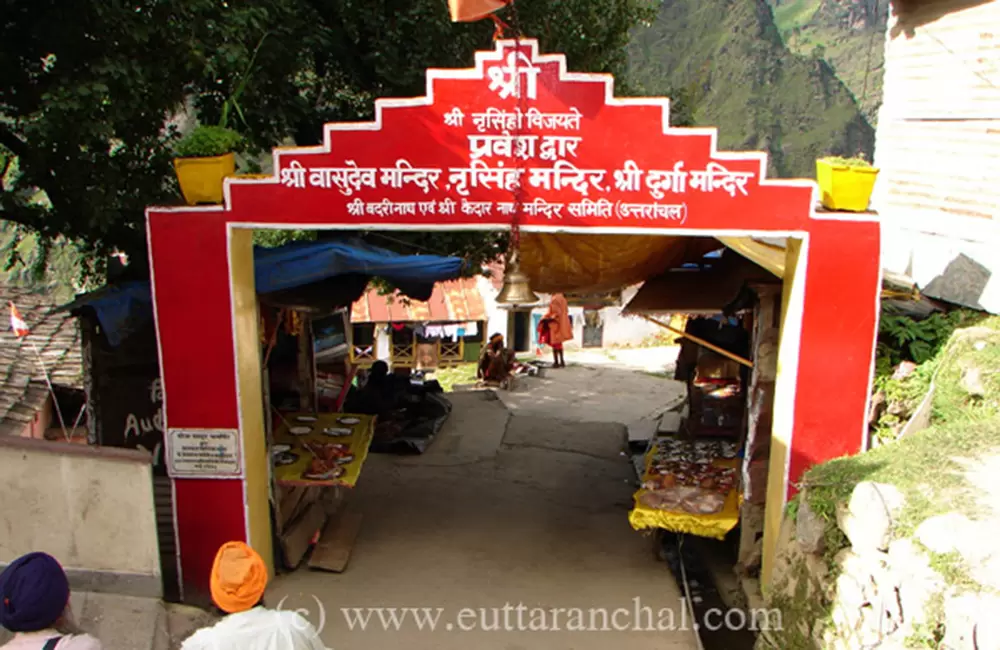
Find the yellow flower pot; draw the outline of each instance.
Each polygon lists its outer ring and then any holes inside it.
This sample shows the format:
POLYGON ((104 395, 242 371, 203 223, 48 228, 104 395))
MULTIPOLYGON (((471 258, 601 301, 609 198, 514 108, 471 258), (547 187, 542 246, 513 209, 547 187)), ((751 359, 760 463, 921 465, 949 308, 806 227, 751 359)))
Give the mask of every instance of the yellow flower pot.
POLYGON ((827 209, 840 211, 867 212, 879 169, 872 167, 862 167, 840 164, 819 158, 816 162, 817 170, 817 181, 820 188, 822 205, 827 209))
POLYGON ((185 200, 190 206, 204 203, 218 204, 223 202, 223 181, 225 177, 235 175, 235 156, 230 153, 222 156, 198 158, 178 158, 174 159, 175 172, 185 200))

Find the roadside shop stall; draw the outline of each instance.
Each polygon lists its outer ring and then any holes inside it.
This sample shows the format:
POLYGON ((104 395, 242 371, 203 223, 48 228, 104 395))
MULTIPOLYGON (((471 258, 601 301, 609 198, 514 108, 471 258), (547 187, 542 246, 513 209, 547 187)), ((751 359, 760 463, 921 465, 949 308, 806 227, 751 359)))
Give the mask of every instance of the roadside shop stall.
MULTIPOLYGON (((349 363, 347 347, 348 308, 376 275, 397 283, 416 300, 430 295, 436 282, 458 276, 462 260, 432 256, 403 256, 359 242, 345 240, 298 243, 254 250, 255 286, 262 290, 257 296, 261 399, 265 427, 259 432, 271 451, 269 500, 280 566, 296 567, 346 490, 357 483, 371 443, 375 417, 340 413, 356 369, 349 363)), ((87 419, 99 445, 148 449, 153 457, 158 530, 166 596, 175 600, 181 597, 173 492, 175 481, 238 470, 243 461, 241 442, 230 433, 216 430, 176 431, 164 437, 163 397, 150 283, 133 280, 82 295, 63 307, 83 319, 87 419)), ((322 539, 338 540, 338 552, 313 553, 316 566, 337 568, 347 562, 352 525, 356 531, 360 516, 349 513, 334 518, 322 539)), ((213 353, 194 322, 186 346, 205 357, 213 353)))
POLYGON ((209 568, 220 543, 242 538, 270 558, 273 531, 268 504, 269 451, 263 432, 260 339, 252 244, 253 228, 465 230, 511 230, 525 252, 525 274, 560 286, 536 286, 536 291, 596 292, 633 284, 663 271, 662 253, 691 237, 720 237, 738 243, 756 236, 787 238, 780 336, 781 373, 777 374, 764 546, 764 574, 785 503, 805 469, 815 463, 860 450, 865 443, 868 388, 878 314, 879 226, 874 215, 819 212, 813 181, 766 179, 764 154, 717 152, 715 129, 670 128, 667 99, 617 99, 609 75, 569 72, 563 55, 542 55, 535 40, 498 40, 493 50, 476 53, 474 69, 428 71, 426 97, 377 100, 374 122, 327 124, 321 147, 276 149, 273 177, 227 177, 224 206, 149 207, 147 217, 168 440, 179 433, 219 431, 238 446, 240 463, 230 471, 173 476, 180 567, 187 599, 207 592, 209 568), (581 266, 546 261, 549 253, 581 240, 591 242, 601 286, 582 278, 572 283, 555 283, 553 270, 570 273, 581 266), (617 238, 633 238, 652 252, 640 262, 613 263, 599 252, 617 238), (191 314, 198 314, 200 334, 211 356, 188 347, 191 314), (611 278, 616 267, 638 277, 611 278), (203 260, 195 270, 188 260, 203 260))
POLYGON ((780 290, 780 281, 773 274, 731 250, 725 249, 707 255, 697 263, 684 265, 647 281, 622 312, 668 327, 667 318, 681 313, 687 316, 674 376, 686 385, 686 399, 673 410, 663 415, 644 453, 640 485, 629 521, 636 530, 664 530, 722 539, 742 522, 743 505, 752 493, 760 501, 766 490, 767 449, 747 448, 748 431, 764 430, 763 438, 770 438, 770 421, 760 422, 749 406, 755 400, 769 413, 774 392, 761 395, 754 380, 762 365, 774 360, 760 357, 765 335, 777 327, 773 298, 780 290), (748 476, 750 459, 765 472, 748 476))

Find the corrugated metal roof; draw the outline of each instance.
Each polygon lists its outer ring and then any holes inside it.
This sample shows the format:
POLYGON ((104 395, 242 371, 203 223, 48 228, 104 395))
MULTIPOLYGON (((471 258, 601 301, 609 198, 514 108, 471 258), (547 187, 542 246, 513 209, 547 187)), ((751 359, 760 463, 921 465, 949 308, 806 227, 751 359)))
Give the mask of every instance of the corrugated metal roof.
POLYGON ((0 329, 0 435, 19 434, 45 404, 48 394, 45 379, 31 344, 36 345, 54 385, 79 389, 83 387, 81 342, 79 326, 76 318, 67 312, 52 313, 59 303, 45 293, 27 289, 0 285, 4 308, 9 300, 16 305, 30 330, 29 335, 21 340, 15 337, 9 326, 9 313, 5 313, 4 327, 0 329))
POLYGON ((463 322, 488 320, 484 301, 479 291, 476 278, 464 278, 456 280, 436 283, 430 299, 426 302, 407 299, 397 293, 390 296, 382 296, 374 289, 370 289, 357 301, 351 305, 351 323, 384 322, 463 322))

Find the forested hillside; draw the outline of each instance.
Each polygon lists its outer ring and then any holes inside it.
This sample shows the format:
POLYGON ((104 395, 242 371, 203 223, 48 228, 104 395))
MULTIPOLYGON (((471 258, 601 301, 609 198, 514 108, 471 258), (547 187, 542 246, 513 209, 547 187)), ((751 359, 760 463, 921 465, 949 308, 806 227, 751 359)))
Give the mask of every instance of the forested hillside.
POLYGON ((718 126, 720 148, 767 151, 770 156, 770 173, 785 177, 813 177, 816 158, 826 154, 871 156, 874 144, 874 129, 859 109, 854 96, 825 60, 793 53, 786 47, 766 0, 666 0, 652 25, 635 30, 630 47, 630 71, 633 81, 647 94, 678 95, 695 125, 718 126))
POLYGON ((890 11, 889 0, 769 0, 774 12, 775 23, 789 48, 798 54, 826 59, 837 75, 854 94, 865 115, 873 125, 877 122, 877 111, 881 104, 886 22, 890 11))

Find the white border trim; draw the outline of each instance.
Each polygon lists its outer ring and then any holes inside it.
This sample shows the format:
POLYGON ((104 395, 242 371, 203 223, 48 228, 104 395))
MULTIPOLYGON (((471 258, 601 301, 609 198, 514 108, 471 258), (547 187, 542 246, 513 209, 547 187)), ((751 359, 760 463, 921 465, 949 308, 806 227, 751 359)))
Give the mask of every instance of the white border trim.
POLYGON ((780 418, 774 417, 772 423, 772 437, 776 436, 775 428, 786 442, 785 457, 783 463, 784 471, 780 510, 783 511, 788 499, 790 472, 794 442, 798 383, 801 379, 800 374, 800 359, 802 328, 804 314, 806 287, 806 277, 810 254, 810 239, 807 235, 801 238, 801 245, 794 273, 790 277, 787 268, 783 282, 792 282, 787 305, 783 305, 779 341, 774 401, 772 408, 775 416, 782 414, 780 418), (793 329, 785 326, 789 324, 794 324, 793 329))
MULTIPOLYGON (((155 267, 151 242, 152 242, 151 227, 147 209, 146 227, 147 241, 147 252, 150 276, 150 289, 154 319, 154 327, 156 336, 159 378, 160 376, 162 397, 161 401, 162 419, 164 464, 166 467, 170 452, 166 433, 169 427, 168 420, 167 391, 164 370, 162 344, 156 295, 155 267)), ((171 487, 171 502, 178 585, 178 595, 183 603, 184 597, 184 586, 183 569, 181 559, 181 536, 179 532, 177 509, 176 483, 168 468, 167 473, 171 487)))

